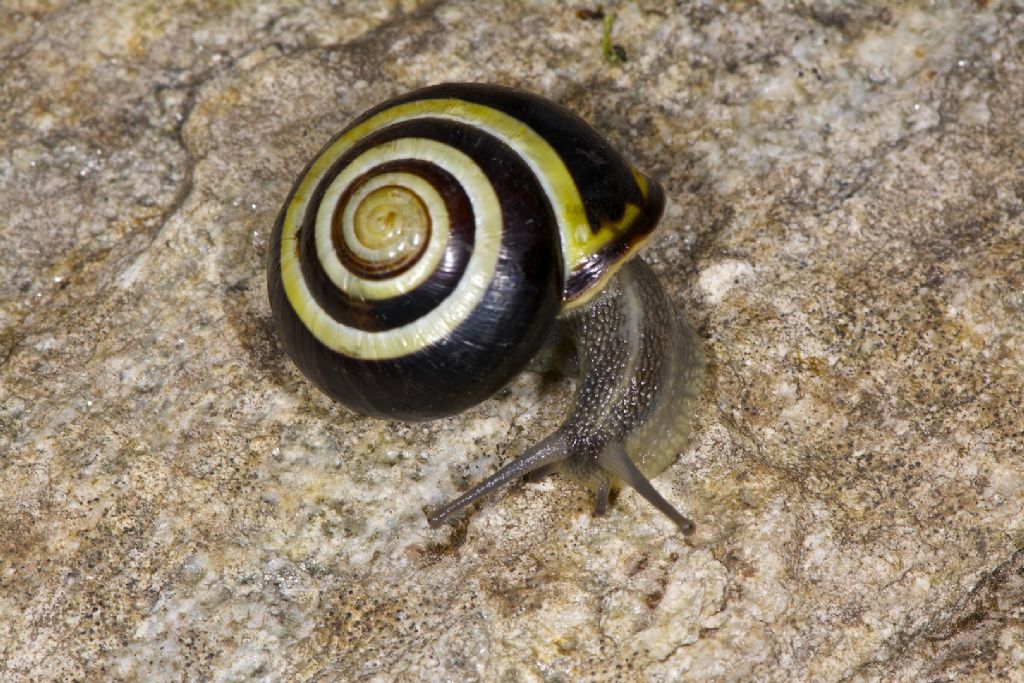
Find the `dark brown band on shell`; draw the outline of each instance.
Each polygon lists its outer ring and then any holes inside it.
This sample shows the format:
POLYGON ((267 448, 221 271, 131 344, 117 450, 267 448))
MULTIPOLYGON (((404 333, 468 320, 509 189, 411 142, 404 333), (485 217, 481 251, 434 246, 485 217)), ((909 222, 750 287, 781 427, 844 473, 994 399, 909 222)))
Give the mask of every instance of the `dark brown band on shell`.
MULTIPOLYGON (((415 265, 426 249, 431 238, 432 226, 428 209, 417 196, 416 199, 422 212, 428 219, 422 236, 422 240, 418 249, 403 256, 400 261, 393 263, 377 263, 360 258, 348 245, 343 233, 343 216, 346 205, 353 195, 357 191, 370 179, 385 172, 384 167, 398 164, 387 164, 377 168, 374 172, 361 177, 348 188, 339 199, 332 218, 332 242, 340 262, 350 271, 362 278, 369 280, 383 280, 400 275, 415 265)), ((409 171, 421 175, 409 169, 397 168, 393 170, 409 171)))

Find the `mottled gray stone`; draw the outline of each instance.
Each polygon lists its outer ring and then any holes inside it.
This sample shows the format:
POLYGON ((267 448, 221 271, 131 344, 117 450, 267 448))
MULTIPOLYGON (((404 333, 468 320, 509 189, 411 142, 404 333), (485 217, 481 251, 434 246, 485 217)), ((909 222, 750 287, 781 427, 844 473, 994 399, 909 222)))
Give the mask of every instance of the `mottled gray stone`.
POLYGON ((601 25, 558 3, 403 2, 99 3, 14 0, 0 13, 0 422, 0 672, 4 680, 422 680, 539 681, 612 680, 1024 680, 1024 346, 1024 14, 1014 3, 931 4, 894 9, 887 3, 619 3, 613 36, 629 60, 615 67, 601 57, 601 25), (699 526, 687 540, 631 491, 620 495, 606 518, 591 518, 591 495, 560 478, 513 487, 450 528, 428 530, 420 507, 447 499, 537 441, 564 416, 572 386, 525 375, 494 399, 456 418, 415 425, 360 419, 320 396, 281 355, 266 304, 263 255, 270 227, 295 175, 325 140, 362 110, 402 91, 441 80, 485 80, 531 88, 576 109, 666 187, 671 202, 660 238, 645 252, 705 339, 712 365, 694 443, 654 484, 699 526))

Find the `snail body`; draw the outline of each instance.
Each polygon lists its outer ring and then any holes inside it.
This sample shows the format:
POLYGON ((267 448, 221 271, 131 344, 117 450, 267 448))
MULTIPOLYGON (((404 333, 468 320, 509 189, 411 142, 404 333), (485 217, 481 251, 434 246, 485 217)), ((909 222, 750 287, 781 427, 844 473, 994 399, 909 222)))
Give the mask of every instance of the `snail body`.
POLYGON ((416 91, 373 108, 330 141, 300 175, 278 218, 267 255, 268 293, 284 348, 302 372, 324 392, 357 413, 389 419, 419 420, 454 414, 488 398, 530 362, 547 357, 578 373, 576 408, 560 430, 459 498, 427 514, 432 527, 448 521, 459 510, 514 478, 560 470, 596 490, 598 513, 606 508, 610 487, 620 482, 630 485, 688 532, 693 525, 660 496, 648 481, 670 463, 689 434, 689 421, 701 379, 702 362, 696 336, 675 313, 654 274, 634 253, 654 231, 665 204, 661 186, 633 168, 582 119, 546 99, 515 89, 476 84, 447 84, 416 91))

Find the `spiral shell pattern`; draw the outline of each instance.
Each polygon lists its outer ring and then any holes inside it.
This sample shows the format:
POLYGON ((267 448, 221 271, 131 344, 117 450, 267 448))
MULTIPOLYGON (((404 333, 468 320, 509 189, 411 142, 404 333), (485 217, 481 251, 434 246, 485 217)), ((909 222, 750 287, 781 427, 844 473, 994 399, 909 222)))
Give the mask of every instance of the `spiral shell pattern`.
POLYGON ((285 348, 302 371, 329 395, 360 413, 403 419, 429 418, 458 412, 487 398, 525 365, 547 337, 559 311, 583 303, 654 228, 662 209, 660 188, 627 165, 586 123, 551 102, 519 91, 492 86, 453 84, 421 90, 374 108, 329 142, 301 175, 280 214, 268 254, 268 289, 285 348))

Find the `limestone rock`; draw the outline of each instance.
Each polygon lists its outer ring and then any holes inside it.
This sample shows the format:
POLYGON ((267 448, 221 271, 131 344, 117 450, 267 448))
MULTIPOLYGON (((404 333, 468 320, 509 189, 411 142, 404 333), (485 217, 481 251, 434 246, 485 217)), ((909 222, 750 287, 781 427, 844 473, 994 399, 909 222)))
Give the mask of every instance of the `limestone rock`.
POLYGON ((611 36, 627 57, 619 66, 603 58, 602 25, 564 3, 399 2, 77 3, 22 0, 0 8, 0 374, 0 671, 4 680, 809 681, 1023 680, 1024 333, 1024 16, 1008 2, 892 8, 888 4, 619 2, 611 36), (712 365, 693 444, 654 484, 699 526, 688 540, 631 492, 622 492, 605 518, 592 518, 588 493, 559 478, 511 487, 450 528, 428 529, 421 508, 449 498, 537 441, 561 420, 572 389, 525 374, 497 397, 458 417, 416 425, 359 419, 318 394, 282 356, 270 319, 263 267, 267 235, 294 177, 325 140, 368 107, 412 88, 443 80, 490 81, 530 88, 574 108, 665 187, 672 203, 648 257, 706 342, 712 365))

